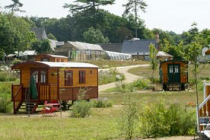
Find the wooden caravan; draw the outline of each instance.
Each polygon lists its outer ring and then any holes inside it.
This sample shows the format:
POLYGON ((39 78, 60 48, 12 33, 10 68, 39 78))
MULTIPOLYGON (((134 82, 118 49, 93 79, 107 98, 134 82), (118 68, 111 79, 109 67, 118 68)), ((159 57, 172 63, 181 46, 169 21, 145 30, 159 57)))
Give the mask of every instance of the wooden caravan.
POLYGON ((160 75, 160 79, 163 85, 163 89, 166 90, 185 90, 185 84, 189 83, 188 82, 188 62, 184 61, 166 60, 168 61, 162 61, 160 64, 160 69, 159 67, 160 75))
POLYGON ((82 89, 86 89, 85 98, 88 99, 98 98, 98 67, 94 65, 86 63, 66 62, 25 62, 14 65, 11 69, 20 71, 20 85, 12 85, 12 99, 14 106, 14 113, 16 114, 24 103, 29 102, 32 104, 31 114, 35 112, 38 105, 43 104, 44 101, 52 102, 57 101, 67 101, 71 100, 73 101, 77 100, 78 94, 82 89), (29 92, 31 88, 29 88, 31 78, 33 77, 36 84, 37 96, 33 97, 31 93, 29 92))
POLYGON ((54 62, 68 62, 68 57, 63 56, 59 55, 44 54, 40 54, 40 55, 35 56, 35 61, 39 61, 54 62))
POLYGON ((210 138, 210 130, 209 132, 210 128, 210 83, 205 83, 204 81, 204 86, 203 91, 204 99, 202 103, 197 107, 197 129, 198 133, 202 138, 204 137, 208 137, 209 140, 210 138))

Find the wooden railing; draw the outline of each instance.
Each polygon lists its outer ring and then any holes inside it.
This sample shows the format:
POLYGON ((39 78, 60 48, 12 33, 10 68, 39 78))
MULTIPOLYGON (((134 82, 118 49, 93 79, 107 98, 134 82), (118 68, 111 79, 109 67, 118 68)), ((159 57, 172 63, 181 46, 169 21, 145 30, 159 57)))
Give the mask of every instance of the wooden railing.
POLYGON ((51 101, 53 99, 57 99, 57 84, 53 85, 47 84, 39 84, 38 87, 38 97, 40 101, 51 101))
POLYGON ((22 88, 23 88, 22 84, 20 85, 12 85, 12 94, 13 108, 14 114, 16 114, 19 107, 20 107, 22 100, 22 88))
POLYGON ((199 107, 199 125, 200 125, 199 127, 200 131, 204 130, 204 127, 206 123, 209 123, 210 119, 210 95, 206 98, 205 99, 201 104, 199 107))

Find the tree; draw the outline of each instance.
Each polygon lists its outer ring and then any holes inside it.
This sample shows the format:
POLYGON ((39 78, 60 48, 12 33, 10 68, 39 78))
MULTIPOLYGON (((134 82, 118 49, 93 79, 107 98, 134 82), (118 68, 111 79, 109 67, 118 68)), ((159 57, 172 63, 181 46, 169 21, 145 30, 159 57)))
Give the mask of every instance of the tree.
POLYGON ((93 44, 98 43, 108 43, 109 41, 109 39, 108 38, 103 36, 102 32, 98 29, 94 30, 94 28, 93 27, 89 28, 86 32, 85 31, 83 35, 86 42, 91 43, 95 43, 93 44))
POLYGON ((35 51, 40 54, 44 53, 48 53, 52 52, 52 50, 50 46, 49 40, 47 39, 39 41, 38 40, 33 42, 31 45, 31 47, 33 50, 37 50, 35 51))
POLYGON ((157 51, 154 45, 152 44, 149 45, 150 55, 151 67, 153 72, 152 73, 152 78, 151 76, 152 80, 152 83, 154 83, 154 73, 157 68, 158 62, 156 58, 157 51))
POLYGON ((4 50, 0 48, 0 60, 4 61, 4 58, 5 54, 4 50))
POLYGON ((20 9, 20 7, 24 6, 23 5, 19 0, 12 0, 13 2, 14 3, 4 7, 7 9, 11 9, 12 16, 14 13, 14 12, 18 11, 21 12, 25 12, 25 11, 20 9))
MULTIPOLYGON (((69 10, 72 14, 77 13, 83 11, 88 11, 90 10, 93 16, 94 27, 96 30, 96 7, 103 5, 113 4, 115 0, 76 0, 75 3, 77 4, 66 4, 65 3, 64 8, 67 8, 71 9, 69 10), (82 5, 79 5, 80 4, 82 5)), ((90 15, 89 15, 90 17, 92 16, 90 15)))
POLYGON ((137 26, 138 13, 138 9, 143 10, 141 11, 145 12, 145 7, 146 9, 147 5, 143 0, 129 0, 127 4, 123 5, 124 7, 125 5, 126 10, 125 8, 124 15, 129 15, 127 14, 131 13, 131 10, 134 11, 135 17, 135 37, 137 37, 137 32, 138 24, 137 26))
POLYGON ((50 33, 47 35, 48 39, 57 40, 55 36, 51 33, 50 33))
MULTIPOLYGON (((197 24, 193 23, 191 27, 193 27, 189 30, 188 35, 188 41, 191 42, 187 45, 186 46, 188 53, 186 53, 186 59, 190 61, 191 61, 192 65, 193 65, 192 70, 193 75, 195 79, 195 89, 196 99, 196 103, 197 111, 199 111, 199 107, 198 94, 198 75, 200 71, 199 70, 199 66, 200 66, 198 61, 198 57, 201 56, 201 51, 203 46, 201 45, 202 43, 202 37, 200 37, 197 27, 197 24)), ((199 113, 197 113, 197 118, 199 118, 199 113)), ((198 124, 200 123, 198 119, 198 124)))
POLYGON ((18 41, 20 40, 21 36, 19 32, 14 28, 12 26, 11 22, 9 22, 8 18, 4 15, 0 15, 0 48, 3 49, 6 54, 13 53, 14 53, 15 50, 17 50, 17 46, 19 43, 18 41))

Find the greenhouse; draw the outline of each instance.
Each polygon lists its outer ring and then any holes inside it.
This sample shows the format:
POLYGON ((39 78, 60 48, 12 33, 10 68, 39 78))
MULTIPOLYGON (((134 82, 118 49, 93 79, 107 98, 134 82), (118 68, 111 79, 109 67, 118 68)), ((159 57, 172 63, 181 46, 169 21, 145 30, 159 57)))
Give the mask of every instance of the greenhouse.
POLYGON ((75 50, 73 51, 69 51, 69 56, 70 60, 80 61, 89 60, 97 60, 101 59, 114 60, 131 60, 132 56, 129 54, 115 52, 99 50, 75 50))
POLYGON ((107 59, 112 60, 131 60, 132 56, 131 54, 121 53, 117 52, 105 51, 107 55, 107 59))
POLYGON ((106 52, 102 50, 72 50, 74 51, 69 51, 69 56, 70 60, 80 61, 89 60, 93 60, 106 59, 106 52))

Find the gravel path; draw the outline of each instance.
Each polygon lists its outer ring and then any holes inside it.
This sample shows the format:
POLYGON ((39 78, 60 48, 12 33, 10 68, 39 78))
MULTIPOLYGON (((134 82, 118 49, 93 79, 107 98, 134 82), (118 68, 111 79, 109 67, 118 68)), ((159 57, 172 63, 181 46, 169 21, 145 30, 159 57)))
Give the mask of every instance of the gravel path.
MULTIPOLYGON (((141 67, 148 67, 149 65, 150 64, 145 64, 143 65, 135 65, 131 66, 119 67, 116 68, 118 71, 119 72, 124 74, 125 76, 125 80, 122 82, 126 83, 130 83, 137 79, 138 78, 143 78, 139 76, 137 76, 127 72, 130 68, 141 67)), ((103 91, 110 88, 114 88, 116 86, 116 82, 111 83, 102 85, 99 86, 99 94, 103 91)), ((105 71, 110 69, 99 69, 100 72, 100 70, 105 71)))

